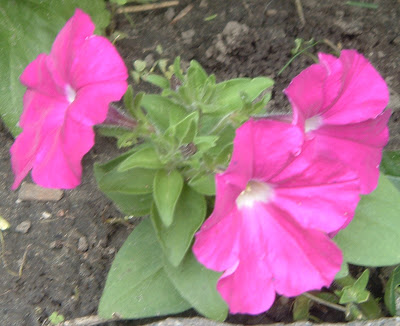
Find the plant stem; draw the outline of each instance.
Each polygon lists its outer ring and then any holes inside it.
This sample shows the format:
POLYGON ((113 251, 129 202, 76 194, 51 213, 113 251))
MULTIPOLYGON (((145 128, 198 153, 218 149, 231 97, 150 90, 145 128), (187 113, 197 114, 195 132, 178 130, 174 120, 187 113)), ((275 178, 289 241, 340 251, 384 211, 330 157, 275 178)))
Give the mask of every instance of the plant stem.
POLYGON ((302 294, 302 295, 318 303, 329 307, 342 312, 345 313, 347 312, 346 308, 340 305, 333 303, 330 302, 313 295, 309 293, 306 292, 302 294))

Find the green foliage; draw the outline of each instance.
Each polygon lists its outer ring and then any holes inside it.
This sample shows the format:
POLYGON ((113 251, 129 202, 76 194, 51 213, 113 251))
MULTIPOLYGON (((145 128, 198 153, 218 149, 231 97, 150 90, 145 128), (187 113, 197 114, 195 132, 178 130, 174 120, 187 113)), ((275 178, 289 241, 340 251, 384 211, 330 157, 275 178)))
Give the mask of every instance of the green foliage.
POLYGON ((48 317, 49 322, 54 325, 60 324, 61 323, 65 320, 64 316, 55 311, 48 317))
POLYGON ((173 223, 167 226, 162 220, 160 210, 154 205, 151 212, 151 218, 161 245, 168 260, 174 266, 178 266, 181 262, 190 247, 194 235, 205 219, 206 213, 206 202, 204 197, 187 186, 184 186, 177 202, 173 218, 173 223))
POLYGON ((167 171, 161 168, 157 173, 154 179, 154 190, 153 195, 155 203, 159 213, 158 214, 163 224, 167 227, 171 225, 173 221, 175 208, 177 204, 179 198, 182 191, 184 181, 182 176, 177 170, 167 171))
POLYGON ((119 172, 119 165, 133 153, 136 151, 132 150, 104 164, 95 164, 94 169, 94 173, 98 183, 99 188, 111 199, 112 199, 115 203, 124 214, 135 216, 142 216, 150 213, 150 209, 153 201, 152 190, 153 181, 156 171, 156 170, 136 168, 119 172))
POLYGON ((228 309, 227 305, 216 290, 216 285, 218 280, 221 275, 220 274, 207 269, 197 261, 193 254, 191 253, 186 256, 184 260, 179 266, 175 267, 167 261, 165 263, 165 270, 170 279, 180 294, 201 314, 215 320, 224 321, 226 318, 228 313, 228 309))
POLYGON ((181 312, 192 307, 205 316, 218 320, 224 320, 227 315, 227 306, 216 290, 216 284, 220 275, 207 269, 198 263, 191 252, 178 266, 172 265, 163 253, 154 230, 147 218, 131 233, 116 256, 110 270, 99 306, 99 315, 104 318, 118 317, 128 319, 156 316, 181 312))
POLYGON ((142 222, 131 234, 127 239, 115 258, 110 270, 99 306, 98 311, 99 315, 104 318, 111 318, 115 317, 128 319, 158 316, 185 311, 190 308, 190 304, 180 295, 169 279, 163 267, 163 254, 152 227, 151 222, 147 219, 142 222))
POLYGON ((355 303, 362 303, 368 300, 370 294, 366 287, 368 283, 369 277, 369 271, 367 268, 358 279, 351 285, 345 286, 342 290, 337 292, 337 293, 340 298, 339 302, 340 304, 355 303))
POLYGON ((384 151, 382 156, 382 160, 380 165, 380 169, 384 174, 393 176, 400 177, 400 151, 384 151))
POLYGON ((297 297, 296 297, 293 304, 293 308, 292 312, 294 321, 305 321, 310 319, 310 312, 309 312, 311 305, 311 300, 307 297, 301 295, 297 297))
POLYGON ((392 184, 385 175, 381 174, 377 189, 372 193, 366 196, 363 196, 357 208, 354 218, 348 227, 338 233, 334 239, 341 249, 342 249, 345 261, 352 264, 366 266, 386 266, 400 264, 400 222, 399 216, 400 206, 400 193, 392 184))
POLYGON ((19 81, 19 77, 27 65, 41 53, 49 53, 52 44, 57 34, 69 18, 74 14, 75 8, 79 7, 84 11, 89 14, 96 25, 96 33, 102 33, 109 23, 110 15, 106 8, 103 0, 72 0, 68 1, 50 0, 20 0, 18 1, 1 1, 0 6, 0 38, 2 42, 0 49, 0 70, 2 74, 0 81, 0 114, 2 119, 11 132, 15 136, 21 131, 17 124, 22 111, 22 100, 25 89, 19 81))
MULTIPOLYGON (((192 61, 187 72, 183 75, 177 58, 173 66, 168 67, 165 61, 159 61, 160 69, 165 72, 174 71, 174 77, 168 80, 167 76, 148 75, 146 80, 163 88, 162 95, 148 94, 138 94, 135 98, 130 87, 124 98, 127 110, 138 123, 137 130, 114 134, 119 140, 136 139, 139 145, 117 158, 107 163, 95 166, 95 173, 100 189, 110 197, 124 213, 130 215, 149 214, 154 228, 150 230, 148 221, 144 221, 130 236, 118 254, 110 271, 99 310, 101 316, 110 317, 113 313, 124 318, 138 318, 152 315, 172 313, 186 309, 191 306, 207 317, 223 321, 227 315, 227 306, 216 290, 216 284, 220 275, 207 269, 197 262, 190 250, 195 232, 200 228, 207 214, 207 201, 205 196, 213 196, 215 192, 215 171, 226 168, 230 158, 235 129, 252 115, 263 114, 264 108, 271 95, 265 91, 274 84, 271 79, 261 77, 253 79, 242 78, 216 84, 214 75, 208 76, 199 63, 192 61), (171 301, 161 308, 161 302, 166 302, 171 295, 171 301)), ((145 71, 144 62, 135 61, 135 69, 137 73, 145 71)))
POLYGON ((380 165, 380 169, 396 187, 400 192, 400 151, 384 151, 383 153, 382 160, 380 165))
POLYGON ((390 277, 386 285, 385 290, 384 301, 387 308, 392 316, 399 315, 400 315, 400 304, 399 306, 400 293, 399 289, 400 283, 400 266, 397 266, 392 272, 390 277))
POLYGON ((144 144, 145 145, 140 145, 136 148, 135 152, 120 164, 119 169, 120 172, 124 172, 131 169, 136 168, 140 168, 159 169, 163 167, 163 165, 159 158, 158 154, 154 147, 144 144))

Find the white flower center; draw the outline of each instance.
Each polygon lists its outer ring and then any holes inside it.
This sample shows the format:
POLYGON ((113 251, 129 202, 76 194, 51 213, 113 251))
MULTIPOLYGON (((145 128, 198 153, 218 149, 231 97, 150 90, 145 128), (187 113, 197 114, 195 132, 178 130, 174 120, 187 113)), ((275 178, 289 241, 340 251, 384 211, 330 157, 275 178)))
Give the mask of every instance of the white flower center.
POLYGON ((255 202, 260 202, 267 203, 272 200, 275 193, 272 186, 268 184, 252 180, 248 182, 245 190, 242 191, 236 200, 236 204, 239 209, 246 207, 252 207, 255 202))
POLYGON ((305 131, 306 133, 310 131, 316 130, 317 129, 321 126, 323 122, 321 117, 317 115, 305 120, 305 131))
POLYGON ((75 90, 68 84, 67 84, 65 88, 65 92, 67 99, 70 102, 68 103, 72 103, 75 100, 76 94, 75 90))

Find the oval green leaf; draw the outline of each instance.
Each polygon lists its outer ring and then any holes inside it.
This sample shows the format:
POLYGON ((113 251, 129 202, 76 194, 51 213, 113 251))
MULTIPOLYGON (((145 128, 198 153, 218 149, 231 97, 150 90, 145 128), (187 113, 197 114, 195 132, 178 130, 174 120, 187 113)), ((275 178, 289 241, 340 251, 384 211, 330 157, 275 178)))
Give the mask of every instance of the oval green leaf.
POLYGON ((172 314, 181 312, 190 308, 190 304, 181 296, 169 279, 166 274, 163 267, 163 254, 152 226, 150 220, 146 219, 133 231, 119 251, 114 260, 109 272, 106 283, 100 302, 98 310, 99 315, 104 318, 116 318, 133 319, 172 314))
POLYGON ((368 195, 362 197, 352 221, 346 228, 337 234, 334 240, 342 250, 345 261, 352 264, 366 266, 386 266, 395 265, 400 263, 400 220, 399 216, 400 208, 400 193, 384 174, 381 173, 378 186, 374 192, 368 195))
POLYGON ((191 244, 195 233, 202 224, 206 215, 206 202, 204 196, 196 192, 186 185, 185 185, 177 203, 172 224, 167 228, 162 221, 157 209, 154 204, 151 211, 151 218, 161 245, 166 257, 173 266, 178 266, 183 259, 191 244))
POLYGON ((156 206, 161 220, 166 227, 170 226, 173 222, 175 207, 177 203, 182 190, 183 185, 184 181, 182 176, 177 170, 167 171, 162 169, 157 172, 154 179, 153 194, 156 206))
POLYGON ((206 317, 214 320, 223 321, 226 319, 228 312, 228 306, 217 291, 216 286, 221 274, 207 269, 197 261, 193 254, 194 253, 189 253, 185 258, 180 265, 176 267, 165 261, 164 268, 169 278, 183 298, 185 298, 198 312, 206 317))

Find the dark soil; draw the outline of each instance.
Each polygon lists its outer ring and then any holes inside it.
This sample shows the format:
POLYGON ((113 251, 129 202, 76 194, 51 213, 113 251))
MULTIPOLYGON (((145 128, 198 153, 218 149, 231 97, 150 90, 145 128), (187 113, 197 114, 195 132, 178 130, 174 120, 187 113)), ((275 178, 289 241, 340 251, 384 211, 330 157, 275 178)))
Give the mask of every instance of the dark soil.
MULTIPOLYGON (((295 38, 322 40, 327 40, 338 48, 353 48, 364 54, 385 78, 391 90, 391 102, 389 107, 394 111, 390 122, 391 138, 388 149, 400 149, 400 23, 400 0, 380 0, 377 10, 350 6, 343 0, 320 1, 316 0, 302 0, 306 23, 303 27, 293 0, 234 0, 204 0, 200 1, 180 0, 180 5, 171 9, 162 9, 144 13, 130 14, 134 27, 123 14, 115 15, 114 28, 127 34, 127 38, 116 43, 130 70, 135 59, 156 60, 160 58, 169 58, 171 63, 179 54, 185 64, 194 59, 200 62, 209 73, 214 73, 218 80, 242 76, 251 77, 263 75, 272 77, 276 82, 269 107, 272 112, 290 111, 289 103, 282 92, 293 77, 313 62, 309 56, 301 55, 278 77, 277 72, 289 61, 295 38), (192 3, 193 9, 175 23, 171 24, 173 17, 192 3), (161 55, 156 52, 156 45, 162 45, 163 51, 161 55), (205 21, 211 15, 217 15, 213 20, 205 21)), ((8 152, 13 140, 5 130, 0 130, 0 141, 3 145, 0 149, 0 215, 11 223, 11 228, 3 233, 5 243, 4 254, 8 267, 0 261, 0 326, 46 325, 46 318, 56 310, 68 319, 95 314, 107 272, 115 254, 131 230, 122 224, 111 224, 104 221, 110 218, 118 218, 123 216, 97 188, 92 171, 93 162, 103 162, 117 155, 114 142, 109 139, 99 137, 97 145, 83 160, 84 172, 82 185, 73 190, 65 191, 63 198, 58 202, 18 201, 18 192, 9 190, 13 181, 8 152), (30 221, 31 227, 27 233, 16 233, 16 228, 22 221, 30 221), (17 273, 23 263, 21 277, 13 276, 10 271, 17 273)), ((230 317, 230 321, 245 323, 265 323, 277 321, 290 321, 290 301, 281 297, 267 315, 254 317, 240 316, 230 317)), ((325 43, 320 43, 310 50, 314 55, 319 51, 333 53, 333 49, 325 43)), ((338 321, 344 317, 326 311, 325 320, 338 321)), ((134 86, 135 92, 145 86, 141 84, 134 86)))

